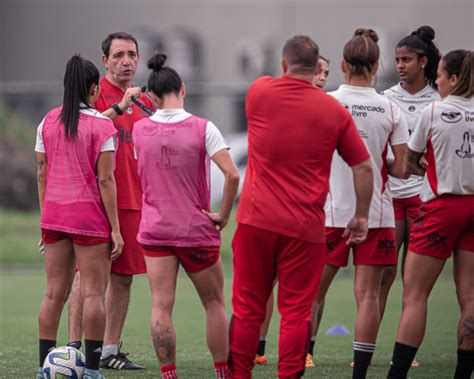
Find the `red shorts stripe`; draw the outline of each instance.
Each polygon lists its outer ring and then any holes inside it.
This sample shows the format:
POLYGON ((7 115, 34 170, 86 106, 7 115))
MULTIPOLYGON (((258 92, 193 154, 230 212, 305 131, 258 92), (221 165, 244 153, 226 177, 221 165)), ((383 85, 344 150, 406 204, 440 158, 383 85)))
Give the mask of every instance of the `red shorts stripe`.
POLYGON ((47 229, 41 229, 42 233, 42 239, 43 243, 48 244, 53 244, 65 239, 69 239, 75 244, 81 246, 92 246, 110 242, 110 237, 99 237, 68 233, 60 231, 53 230, 47 229))
POLYGON ((352 248, 353 252, 353 265, 397 265, 397 256, 395 248, 394 228, 385 228, 369 229, 367 238, 362 244, 351 246, 346 245, 347 239, 342 237, 345 228, 326 228, 326 243, 327 247, 326 264, 330 264, 337 267, 344 267, 348 265, 350 249, 352 248))
POLYGON ((206 247, 185 247, 163 246, 158 246, 142 245, 144 250, 144 255, 148 257, 157 257, 176 256, 186 272, 198 272, 210 267, 218 261, 220 254, 220 246, 206 247))

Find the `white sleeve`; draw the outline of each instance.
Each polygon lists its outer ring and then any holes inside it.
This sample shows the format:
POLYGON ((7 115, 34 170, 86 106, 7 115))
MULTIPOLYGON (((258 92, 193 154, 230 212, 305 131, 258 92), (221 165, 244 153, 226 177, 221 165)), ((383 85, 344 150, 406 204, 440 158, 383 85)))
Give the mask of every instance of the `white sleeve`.
POLYGON ((103 143, 101 147, 100 152, 112 151, 116 151, 115 150, 114 136, 111 136, 103 143))
POLYGON ((45 153, 45 149, 42 134, 42 130, 45 119, 44 117, 43 119, 39 125, 38 124, 37 131, 36 140, 35 151, 41 153, 45 153))
POLYGON ((407 143, 409 138, 409 134, 408 127, 405 116, 397 105, 391 103, 393 114, 393 129, 390 138, 390 145, 393 146, 407 143))
POLYGON ((435 102, 431 107, 425 107, 420 113, 418 117, 416 122, 416 126, 409 140, 408 144, 408 148, 413 151, 419 153, 424 152, 426 148, 430 130, 431 126, 431 114, 434 109, 435 102))
POLYGON ((221 133, 215 125, 215 124, 210 121, 208 121, 206 129, 206 151, 210 158, 219 151, 223 149, 230 149, 221 133))

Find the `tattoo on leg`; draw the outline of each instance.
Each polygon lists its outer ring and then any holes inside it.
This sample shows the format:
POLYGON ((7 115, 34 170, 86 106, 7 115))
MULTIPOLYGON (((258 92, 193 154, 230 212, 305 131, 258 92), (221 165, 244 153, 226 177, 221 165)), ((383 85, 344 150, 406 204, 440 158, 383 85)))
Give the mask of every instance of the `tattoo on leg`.
POLYGON ((166 365, 175 364, 176 349, 175 344, 174 337, 174 333, 172 327, 163 325, 157 320, 154 326, 153 326, 151 331, 152 337, 153 342, 157 356, 159 360, 162 365, 166 365))
POLYGON ((461 347, 464 343, 470 345, 474 344, 474 317, 473 315, 469 315, 463 320, 462 325, 459 341, 459 346, 461 347))

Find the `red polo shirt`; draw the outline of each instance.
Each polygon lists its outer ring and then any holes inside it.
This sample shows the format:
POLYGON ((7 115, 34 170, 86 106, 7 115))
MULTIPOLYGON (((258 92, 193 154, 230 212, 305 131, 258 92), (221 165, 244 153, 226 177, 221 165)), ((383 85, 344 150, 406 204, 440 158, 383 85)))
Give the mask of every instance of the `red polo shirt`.
MULTIPOLYGON (((123 115, 117 117, 113 122, 115 127, 118 131, 119 142, 116 154, 116 162, 115 177, 117 185, 117 193, 118 209, 141 210, 141 198, 142 194, 141 189, 140 180, 137 174, 137 162, 134 157, 134 150, 132 142, 132 132, 134 123, 149 115, 142 111, 139 107, 132 103, 132 107, 124 111, 123 115)), ((114 85, 104 77, 100 81, 101 92, 94 106, 98 111, 103 112, 110 108, 115 103, 119 103, 122 99, 125 93, 122 89, 114 85)), ((142 96, 139 101, 150 109, 154 109, 152 101, 146 96, 142 96)))
POLYGON ((349 113, 339 102, 305 81, 288 77, 274 78, 268 76, 259 78, 251 85, 246 98, 246 112, 248 124, 248 165, 237 215, 237 222, 250 225, 292 237, 316 243, 324 242, 324 205, 328 190, 331 161, 334 150, 337 149, 342 158, 351 166, 357 165, 370 157, 349 113))

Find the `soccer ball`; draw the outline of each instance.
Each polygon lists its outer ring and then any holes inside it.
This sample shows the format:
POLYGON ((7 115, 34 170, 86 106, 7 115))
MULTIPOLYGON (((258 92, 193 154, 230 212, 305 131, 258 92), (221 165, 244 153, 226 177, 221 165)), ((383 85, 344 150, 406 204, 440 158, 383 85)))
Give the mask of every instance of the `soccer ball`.
POLYGON ((85 358, 81 351, 69 346, 57 347, 49 353, 44 362, 43 367, 43 371, 45 378, 50 379, 68 378, 73 379, 81 379, 83 376, 85 365, 85 358))

